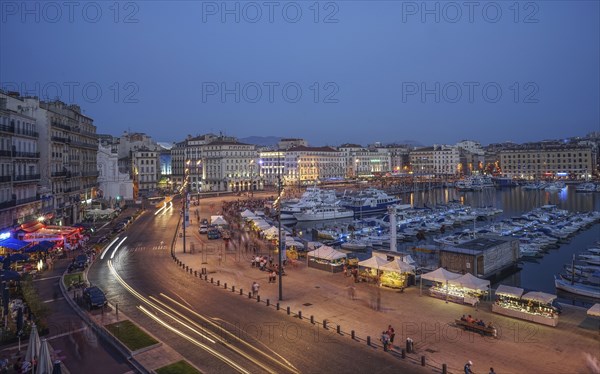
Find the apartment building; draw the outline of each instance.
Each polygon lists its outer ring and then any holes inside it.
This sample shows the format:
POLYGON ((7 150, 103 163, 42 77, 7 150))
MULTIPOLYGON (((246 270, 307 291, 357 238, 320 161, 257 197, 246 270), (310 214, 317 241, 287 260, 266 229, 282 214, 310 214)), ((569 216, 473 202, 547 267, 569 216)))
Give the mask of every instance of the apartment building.
POLYGON ((318 181, 344 178, 346 171, 346 166, 345 155, 341 152, 331 147, 317 147, 297 146, 286 150, 284 168, 284 184, 297 184, 304 185, 311 184, 318 181))

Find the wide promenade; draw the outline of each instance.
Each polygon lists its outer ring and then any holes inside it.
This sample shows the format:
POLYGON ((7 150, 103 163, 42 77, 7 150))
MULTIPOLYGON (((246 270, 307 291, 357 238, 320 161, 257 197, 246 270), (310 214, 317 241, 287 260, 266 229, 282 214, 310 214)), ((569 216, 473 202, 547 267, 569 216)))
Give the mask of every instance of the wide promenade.
MULTIPOLYGON (((350 339, 350 332, 354 330, 356 344, 365 345, 369 335, 373 344, 379 344, 379 335, 390 324, 395 328, 396 336, 393 351, 399 352, 407 338, 414 339, 415 353, 406 355, 408 360, 419 361, 424 355, 428 366, 440 368, 446 363, 450 372, 460 372, 465 362, 472 359, 475 372, 487 372, 491 366, 499 373, 551 372, 578 373, 588 372, 584 359, 584 352, 597 353, 600 347, 600 335, 596 326, 586 319, 585 309, 565 305, 557 328, 539 325, 491 313, 491 303, 481 303, 478 308, 450 303, 421 294, 418 286, 408 288, 403 293, 362 283, 355 284, 350 277, 309 268, 300 259, 295 266, 288 266, 283 281, 283 300, 279 301, 283 314, 289 305, 293 319, 299 312, 309 325, 311 315, 316 325, 327 319, 330 330, 340 326, 341 334, 350 339), (492 321, 499 331, 498 338, 483 337, 475 333, 465 331, 453 326, 453 321, 463 314, 470 314, 485 321, 492 321), (351 286, 355 286, 355 298, 351 297, 351 286)), ((191 207, 192 225, 186 231, 187 253, 183 253, 183 242, 178 236, 174 247, 176 257, 191 269, 200 272, 205 268, 207 280, 187 274, 201 287, 217 287, 215 282, 244 289, 245 295, 254 281, 260 284, 259 295, 263 303, 268 299, 271 305, 278 302, 278 284, 268 282, 268 274, 251 266, 251 258, 255 255, 251 244, 247 250, 245 241, 238 241, 236 232, 227 248, 222 241, 209 240, 198 232, 195 207, 191 207)), ((240 197, 201 198, 198 211, 200 218, 210 219, 210 215, 221 213, 222 201, 244 199, 240 197)), ((270 256, 269 247, 251 237, 252 243, 259 243, 257 253, 270 256)), ((231 297, 242 297, 233 292, 231 297)))

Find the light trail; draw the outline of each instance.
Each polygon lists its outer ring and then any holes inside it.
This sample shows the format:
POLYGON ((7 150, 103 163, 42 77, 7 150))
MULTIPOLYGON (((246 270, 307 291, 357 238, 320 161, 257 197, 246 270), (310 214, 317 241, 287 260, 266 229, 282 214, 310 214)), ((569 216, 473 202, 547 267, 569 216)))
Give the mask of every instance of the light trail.
POLYGON ((251 372, 245 369, 236 363, 212 348, 204 344, 189 336, 177 329, 171 326, 153 314, 142 306, 138 306, 138 310, 139 309, 149 317, 164 327, 190 342, 195 345, 207 351, 227 364, 236 370, 241 373, 250 374, 251 372))
POLYGON ((111 243, 106 246, 100 257, 100 260, 103 260, 104 256, 105 256, 108 250, 119 238, 118 235, 111 243))
MULTIPOLYGON (((266 371, 273 374, 277 373, 261 362, 236 347, 227 344, 227 342, 211 331, 203 327, 196 322, 185 316, 171 307, 151 296, 150 299, 154 300, 163 306, 172 311, 183 319, 183 321, 163 309, 158 305, 142 295, 134 289, 126 282, 122 278, 117 272, 111 260, 109 260, 108 265, 111 272, 120 284, 135 297, 144 303, 178 323, 211 343, 215 344, 217 341, 222 344, 227 348, 232 350, 252 362, 266 371), (194 328, 195 327, 212 336, 210 337, 194 328), (189 322, 192 326, 188 325, 184 321, 189 322)), ((187 340, 202 348, 236 369, 240 368, 242 373, 249 373, 236 363, 209 347, 172 326, 169 325, 150 313, 149 315, 156 321, 187 340)), ((147 310, 141 306, 137 307, 147 313, 147 310)), ((216 324, 211 322, 212 326, 216 324)))
POLYGON ((127 238, 128 237, 124 237, 117 245, 113 251, 110 257, 111 261, 113 259, 117 251, 121 245, 127 238))
MULTIPOLYGON (((221 330, 239 342, 245 345, 252 350, 284 367, 288 370, 294 373, 301 373, 298 369, 294 367, 292 363, 287 360, 282 356, 271 350, 272 354, 278 357, 281 361, 276 360, 265 352, 252 345, 234 334, 224 329, 220 326, 209 319, 201 315, 163 293, 160 293, 160 295, 182 308, 191 313, 198 318, 202 320, 216 328, 221 330)), ((266 345, 265 348, 270 350, 266 345)))

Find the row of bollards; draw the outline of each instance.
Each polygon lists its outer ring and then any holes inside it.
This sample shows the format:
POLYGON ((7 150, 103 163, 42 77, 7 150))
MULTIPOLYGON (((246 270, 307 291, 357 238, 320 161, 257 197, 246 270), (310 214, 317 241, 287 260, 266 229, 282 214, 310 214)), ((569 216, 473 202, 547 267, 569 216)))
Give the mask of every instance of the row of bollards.
MULTIPOLYGON (((172 255, 173 258, 180 267, 196 277, 202 278, 204 274, 204 280, 208 281, 207 271, 206 268, 201 268, 199 272, 190 268, 181 261, 174 255, 172 255)), ((414 353, 414 343, 411 338, 407 338, 406 343, 406 348, 401 348, 401 357, 405 360, 407 353, 414 353)), ((426 366, 426 356, 422 355, 420 359, 421 366, 426 366)), ((443 363, 442 366, 442 374, 448 374, 447 364, 443 363)), ((328 330, 329 328, 327 319, 323 319, 322 324, 324 329, 328 330)), ((357 340, 355 331, 351 329, 350 336, 352 340, 357 340)), ((341 329, 341 325, 336 325, 336 330, 337 334, 343 335, 341 329)), ((371 347, 371 336, 366 336, 366 344, 371 347)), ((286 310, 287 315, 291 315, 291 308, 287 305, 286 310)), ((310 317, 310 323, 315 325, 315 320, 312 314, 310 317)), ((297 317, 302 320, 302 311, 298 311, 297 317)), ((280 303, 276 303, 276 310, 280 310, 280 303)), ((271 304, 269 299, 266 299, 266 305, 270 306, 271 304)), ((248 298, 252 299, 252 293, 248 291, 248 298)), ((244 293, 242 288, 239 289, 239 294, 243 295, 244 293)), ((256 295, 257 302, 260 302, 260 295, 256 295)), ((220 280, 216 280, 216 285, 220 287, 220 280)), ((227 283, 224 283, 222 288, 227 289, 227 283)), ((235 286, 232 286, 231 291, 236 292, 235 286)), ((214 280, 211 276, 210 281, 213 285, 215 280, 214 280)))

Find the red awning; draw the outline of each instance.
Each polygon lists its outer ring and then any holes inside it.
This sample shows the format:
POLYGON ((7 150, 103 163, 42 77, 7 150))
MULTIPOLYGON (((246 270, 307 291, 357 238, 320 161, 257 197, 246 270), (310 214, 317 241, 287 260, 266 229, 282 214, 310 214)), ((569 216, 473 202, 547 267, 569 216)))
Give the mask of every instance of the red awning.
POLYGON ((21 225, 21 230, 22 230, 29 233, 37 231, 45 227, 42 223, 35 221, 33 222, 29 222, 21 225))

